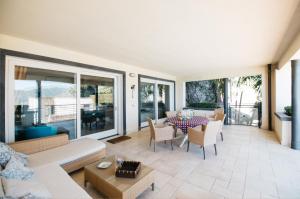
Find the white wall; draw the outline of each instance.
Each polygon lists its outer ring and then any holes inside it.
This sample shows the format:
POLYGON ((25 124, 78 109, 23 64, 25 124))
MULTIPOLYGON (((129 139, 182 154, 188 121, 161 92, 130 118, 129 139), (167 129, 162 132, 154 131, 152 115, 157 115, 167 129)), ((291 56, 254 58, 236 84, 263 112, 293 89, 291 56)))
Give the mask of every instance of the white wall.
POLYGON ((278 68, 281 68, 285 66, 290 60, 295 59, 299 59, 300 55, 300 31, 294 40, 290 45, 288 49, 283 55, 280 59, 278 63, 278 68))
POLYGON ((276 97, 275 112, 282 112, 284 111, 284 107, 287 106, 291 105, 291 65, 289 61, 285 66, 280 69, 275 71, 276 80, 275 85, 276 83, 276 97))
POLYGON ((18 51, 39 55, 72 61, 87 64, 108 68, 113 69, 124 71, 126 72, 126 114, 127 122, 126 120, 128 134, 129 133, 138 131, 138 95, 137 91, 138 79, 138 74, 141 74, 165 79, 176 80, 176 77, 171 75, 162 73, 155 71, 150 70, 135 66, 125 64, 105 59, 95 56, 83 53, 57 47, 49 45, 14 37, 6 35, 0 34, 0 48, 18 51), (130 88, 132 84, 136 85, 136 90, 132 99, 131 89, 130 88), (129 77, 129 73, 136 73, 135 77, 129 77))
POLYGON ((177 78, 176 83, 176 109, 177 111, 182 110, 183 107, 185 107, 185 82, 181 79, 177 78))
POLYGON ((290 147, 291 145, 291 121, 282 121, 277 117, 275 115, 275 126, 274 130, 276 134, 279 141, 282 145, 290 147))

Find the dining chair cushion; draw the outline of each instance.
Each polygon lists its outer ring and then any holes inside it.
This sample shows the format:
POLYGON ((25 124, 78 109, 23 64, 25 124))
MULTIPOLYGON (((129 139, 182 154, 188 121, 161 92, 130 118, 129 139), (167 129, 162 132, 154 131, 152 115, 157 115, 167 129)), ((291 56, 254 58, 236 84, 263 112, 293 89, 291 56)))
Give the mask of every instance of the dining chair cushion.
POLYGON ((194 144, 201 145, 201 147, 204 143, 204 132, 201 127, 196 127, 194 128, 188 128, 188 138, 189 142, 193 143, 194 144))
POLYGON ((209 145, 217 144, 216 143, 216 138, 218 133, 219 133, 221 126, 221 121, 217 120, 219 121, 210 121, 206 127, 205 131, 204 140, 204 146, 209 145))
POLYGON ((170 140, 174 138, 174 128, 171 126, 165 126, 167 127, 160 128, 156 128, 156 141, 159 141, 170 140))

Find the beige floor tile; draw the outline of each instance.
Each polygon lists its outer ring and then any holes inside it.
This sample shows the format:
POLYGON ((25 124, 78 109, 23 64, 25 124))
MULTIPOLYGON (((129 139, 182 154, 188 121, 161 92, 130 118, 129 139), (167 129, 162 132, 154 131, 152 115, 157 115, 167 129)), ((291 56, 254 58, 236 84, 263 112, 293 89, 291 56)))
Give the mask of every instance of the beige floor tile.
POLYGON ((163 198, 161 199, 167 198, 171 198, 175 193, 178 187, 176 187, 169 183, 168 183, 164 185, 157 194, 156 197, 157 198, 163 198))
MULTIPOLYGON (((186 153, 186 145, 182 148, 178 147, 182 138, 180 136, 174 143, 174 151, 172 151, 169 144, 157 143, 157 151, 153 153, 153 148, 149 148, 149 133, 147 127, 140 132, 130 134, 132 139, 116 144, 107 143, 107 153, 120 156, 125 156, 151 166, 155 169, 155 180, 156 186, 154 192, 149 188, 139 196, 139 199, 161 198, 164 199, 215 198, 238 199, 300 199, 300 151, 296 151, 280 145, 274 133, 253 127, 239 126, 224 126, 224 141, 222 142, 219 136, 217 141, 218 156, 214 155, 213 147, 207 147, 206 152, 206 160, 203 160, 202 150, 197 145, 192 145, 190 151, 186 153)), ((79 185, 83 187, 83 172, 79 171, 71 174, 71 176, 79 185)), ((94 198, 103 198, 103 196, 90 185, 85 190, 94 198)))
POLYGON ((237 193, 233 191, 232 191, 226 187, 225 188, 222 184, 216 183, 212 186, 211 192, 217 195, 221 196, 225 198, 231 198, 242 199, 243 195, 243 193, 237 193))
POLYGON ((178 190, 175 194, 175 198, 180 199, 217 199, 223 199, 224 197, 216 195, 216 194, 206 191, 202 189, 191 184, 185 183, 178 189, 178 190))
POLYGON ((203 174, 200 174, 196 172, 192 172, 189 177, 188 176, 187 182, 203 189, 207 191, 210 191, 216 179, 216 178, 203 174))
POLYGON ((261 195, 260 192, 254 190, 248 189, 246 189, 244 193, 243 199, 260 199, 261 195))
POLYGON ((153 199, 157 198, 158 194, 160 191, 161 190, 157 187, 156 186, 154 191, 150 188, 149 188, 146 190, 140 195, 139 195, 137 199, 153 199))
POLYGON ((174 177, 172 178, 168 181, 168 185, 169 184, 177 188, 181 186, 181 185, 186 181, 179 178, 174 177))
POLYGON ((237 194, 241 194, 241 196, 244 192, 245 187, 244 183, 237 182, 233 181, 231 181, 228 185, 228 190, 232 192, 237 194))
POLYGON ((168 181, 173 177, 169 175, 156 170, 155 173, 155 186, 159 188, 162 188, 166 183, 167 185, 168 181))

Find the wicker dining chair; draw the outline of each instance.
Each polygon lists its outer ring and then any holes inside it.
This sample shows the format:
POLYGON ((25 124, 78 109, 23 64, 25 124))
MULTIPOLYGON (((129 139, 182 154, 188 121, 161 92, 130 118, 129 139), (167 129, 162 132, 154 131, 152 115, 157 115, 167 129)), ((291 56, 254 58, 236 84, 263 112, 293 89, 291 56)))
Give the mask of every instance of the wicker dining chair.
POLYGON ((166 113, 165 111, 167 118, 173 117, 176 117, 177 115, 177 111, 167 111, 166 113))
POLYGON ((219 132, 221 125, 221 121, 217 120, 219 121, 209 121, 209 123, 205 126, 199 126, 192 128, 188 128, 188 134, 187 153, 189 150, 190 143, 196 144, 201 146, 203 150, 203 156, 205 161, 205 147, 207 146, 214 145, 215 153, 215 155, 217 155, 216 138, 216 137, 219 132))
POLYGON ((154 142, 154 151, 155 153, 156 142, 166 141, 164 142, 169 141, 170 141, 172 150, 173 150, 173 140, 175 135, 174 128, 173 126, 155 126, 153 123, 152 119, 148 119, 148 121, 150 129, 150 142, 149 146, 151 147, 152 139, 154 142))
POLYGON ((166 125, 173 126, 173 127, 175 131, 175 132, 174 136, 177 137, 177 132, 181 132, 181 130, 179 129, 177 129, 176 125, 173 125, 175 124, 169 122, 168 119, 168 118, 177 117, 177 111, 169 111, 165 112, 165 113, 167 117, 166 121, 163 123, 166 125))
POLYGON ((215 119, 217 122, 218 120, 221 121, 221 124, 219 132, 220 132, 222 142, 224 140, 223 135, 223 127, 226 116, 226 114, 222 113, 217 113, 215 119))
POLYGON ((215 119, 217 115, 217 114, 221 113, 224 114, 224 108, 218 108, 214 110, 214 114, 213 115, 209 115, 208 118, 208 119, 212 120, 216 120, 215 119))

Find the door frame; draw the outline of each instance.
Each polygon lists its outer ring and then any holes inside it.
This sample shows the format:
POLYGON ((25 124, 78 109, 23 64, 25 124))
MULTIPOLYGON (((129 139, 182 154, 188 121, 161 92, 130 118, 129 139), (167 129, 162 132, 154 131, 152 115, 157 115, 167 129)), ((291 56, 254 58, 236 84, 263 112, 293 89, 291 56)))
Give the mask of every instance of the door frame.
POLYGON ((6 110, 6 101, 8 89, 6 73, 6 59, 8 56, 38 61, 49 62, 49 64, 56 64, 65 65, 76 68, 77 70, 88 69, 105 72, 118 74, 121 78, 122 87, 117 89, 123 89, 118 91, 123 94, 120 97, 120 104, 123 106, 120 109, 120 115, 122 115, 122 123, 119 130, 118 129, 118 134, 126 135, 126 98, 123 96, 126 96, 126 73, 127 72, 108 68, 104 68, 99 66, 85 64, 66 60, 58 59, 50 57, 43 56, 27 53, 16 51, 4 49, 0 49, 0 65, 1 77, 3 76, 4 78, 0 78, 0 111, 2 120, 0 122, 0 140, 5 142, 7 138, 6 134, 7 134, 6 120, 7 120, 5 112, 6 110))
POLYGON ((15 71, 15 66, 19 65, 37 69, 57 71, 66 72, 74 75, 74 80, 76 88, 76 122, 75 126, 76 132, 76 139, 87 137, 97 139, 102 139, 111 136, 118 135, 122 120, 121 119, 121 113, 119 116, 118 112, 122 112, 118 108, 121 107, 119 98, 123 95, 121 93, 117 93, 118 90, 115 88, 121 87, 120 80, 120 76, 117 74, 89 69, 81 69, 71 66, 41 61, 27 59, 10 56, 7 56, 6 63, 6 81, 7 85, 6 100, 6 130, 5 128, 6 136, 6 142, 10 143, 15 141, 14 133, 15 129, 14 114, 14 100, 10 99, 14 99, 15 79, 14 73, 15 71), (105 131, 99 132, 84 136, 82 136, 81 132, 80 99, 80 92, 81 80, 80 82, 81 75, 85 75, 89 76, 110 78, 114 79, 114 128, 105 131))
MULTIPOLYGON (((78 75, 79 74, 76 75, 77 81, 75 82, 81 82, 81 75, 97 77, 101 77, 110 78, 114 80, 114 87, 113 91, 114 97, 113 96, 114 106, 114 122, 115 124, 113 129, 111 129, 104 131, 83 136, 81 134, 81 125, 83 125, 79 122, 77 122, 77 134, 77 138, 81 138, 85 137, 97 139, 102 139, 104 138, 113 136, 118 135, 118 133, 114 133, 114 131, 118 132, 119 131, 117 130, 121 128, 120 119, 121 113, 121 109, 118 108, 122 106, 120 98, 122 98, 120 91, 117 89, 121 86, 120 83, 120 78, 119 78, 115 75, 113 76, 109 74, 102 74, 104 73, 99 71, 99 72, 91 70, 81 70, 80 74, 78 75)), ((77 89, 77 97, 76 95, 77 101, 77 110, 80 110, 81 103, 80 102, 81 83, 76 83, 77 89)), ((77 121, 81 121, 81 113, 80 111, 76 114, 77 118, 77 121)))
MULTIPOLYGON (((173 80, 166 79, 149 76, 140 74, 138 74, 138 124, 139 130, 140 130, 145 127, 148 127, 146 126, 142 126, 141 123, 141 99, 140 88, 142 80, 142 79, 146 79, 153 80, 153 82, 157 82, 159 84, 165 82, 173 83, 174 87, 173 90, 174 88, 173 94, 174 94, 173 98, 174 97, 173 101, 174 103, 173 108, 174 106, 174 110, 176 110, 176 82, 173 80)), ((157 112, 157 100, 156 98, 154 99, 155 103, 155 121, 161 121, 165 118, 163 118, 156 120, 157 112)), ((157 90, 155 86, 154 91, 156 95, 158 91, 157 90)))

